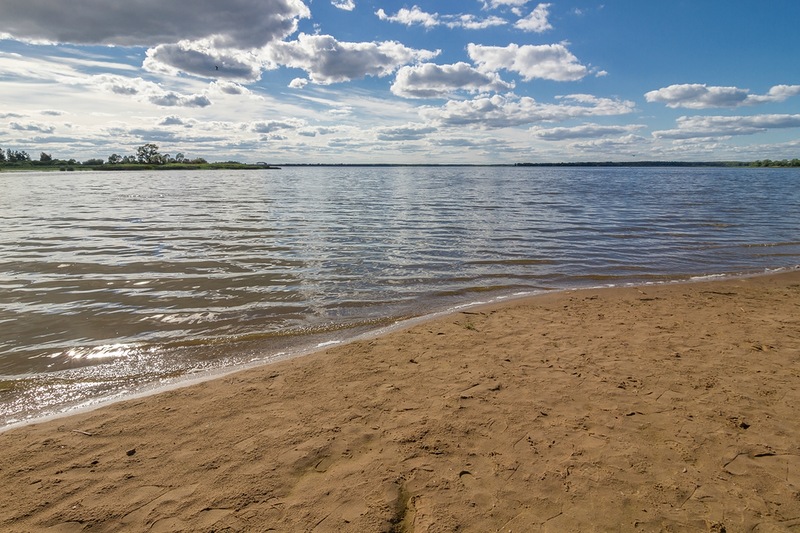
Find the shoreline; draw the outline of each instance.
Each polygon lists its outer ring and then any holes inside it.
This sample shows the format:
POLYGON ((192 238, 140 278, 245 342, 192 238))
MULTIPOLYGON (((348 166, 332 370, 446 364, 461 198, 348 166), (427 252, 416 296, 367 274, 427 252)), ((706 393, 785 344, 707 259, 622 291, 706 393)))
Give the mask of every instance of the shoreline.
POLYGON ((242 370, 197 383, 2 432, 0 524, 11 532, 60 527, 70 531, 251 529, 373 531, 624 530, 681 529, 727 531, 796 526, 800 510, 800 427, 794 417, 800 403, 800 270, 772 274, 624 287, 567 290, 483 304, 298 357, 242 370))
MULTIPOLYGON (((467 301, 429 310, 418 315, 395 319, 386 319, 389 323, 357 333, 352 332, 364 329, 363 324, 335 331, 349 333, 342 336, 336 335, 325 339, 287 345, 275 351, 248 362, 240 361, 231 366, 223 365, 194 373, 188 372, 177 377, 135 387, 133 391, 103 395, 65 406, 63 410, 47 412, 0 426, 0 433, 34 424, 45 423, 78 414, 85 413, 121 402, 143 398, 225 377, 232 374, 315 354, 331 347, 344 346, 351 343, 371 339, 466 311, 532 299, 547 295, 556 295, 579 291, 676 285, 753 278, 791 272, 800 271, 800 266, 777 268, 759 272, 695 275, 682 279, 668 279, 661 281, 645 281, 593 286, 581 285, 557 289, 532 289, 518 292, 489 295, 488 301, 478 300, 467 301)), ((236 352, 247 352, 251 350, 239 347, 236 352)))

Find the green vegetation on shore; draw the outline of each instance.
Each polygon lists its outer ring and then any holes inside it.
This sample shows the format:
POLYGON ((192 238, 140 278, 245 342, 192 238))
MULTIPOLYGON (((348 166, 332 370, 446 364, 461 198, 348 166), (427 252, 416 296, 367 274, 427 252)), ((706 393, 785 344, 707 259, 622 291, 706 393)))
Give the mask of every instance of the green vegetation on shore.
MULTIPOLYGON (((189 159, 181 152, 174 156, 160 153, 158 145, 147 143, 137 148, 136 154, 123 156, 113 153, 106 159, 91 159, 81 162, 74 159, 57 159, 42 151, 37 161, 26 152, 0 148, 0 170, 58 170, 65 171, 88 170, 117 171, 144 170, 193 170, 216 169, 270 169, 279 168, 261 162, 254 164, 243 163, 235 161, 209 162, 202 158, 189 159)), ((695 162, 677 161, 630 161, 536 163, 521 163, 490 165, 459 164, 455 165, 405 164, 286 164, 282 166, 352 166, 375 167, 408 166, 504 166, 527 167, 736 167, 795 168, 800 167, 800 158, 773 160, 768 159, 752 161, 699 161, 695 162)))
POLYGON ((157 145, 150 143, 138 147, 136 155, 122 156, 116 153, 109 156, 107 160, 99 159, 91 159, 80 162, 73 158, 69 159, 62 159, 54 158, 49 154, 41 152, 38 160, 34 160, 27 152, 0 148, 0 170, 58 170, 65 171, 88 170, 116 171, 135 170, 188 170, 211 169, 256 169, 275 168, 264 163, 250 164, 235 161, 215 162, 210 163, 202 158, 189 159, 180 152, 174 156, 160 153, 157 145))
POLYGON ((786 159, 780 160, 758 160, 750 162, 746 161, 632 161, 614 162, 610 161, 606 162, 574 162, 552 163, 519 163, 514 166, 550 166, 593 167, 762 167, 769 168, 800 167, 800 159, 796 158, 791 160, 786 159))

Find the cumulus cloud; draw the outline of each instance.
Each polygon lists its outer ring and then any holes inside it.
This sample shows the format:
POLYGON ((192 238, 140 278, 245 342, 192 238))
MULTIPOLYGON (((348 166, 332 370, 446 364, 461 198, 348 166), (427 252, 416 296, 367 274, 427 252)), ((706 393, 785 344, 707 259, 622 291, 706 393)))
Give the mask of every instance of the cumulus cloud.
POLYGON ((421 112, 422 116, 443 125, 454 126, 472 125, 481 127, 496 128, 512 127, 543 122, 560 121, 583 117, 620 115, 631 113, 635 108, 634 102, 623 100, 597 97, 590 95, 576 94, 558 97, 559 102, 554 104, 541 103, 529 97, 519 97, 515 95, 505 95, 483 96, 463 101, 450 101, 441 107, 422 107, 421 112))
POLYGON ((152 94, 161 93, 164 91, 156 84, 138 77, 132 78, 109 74, 102 74, 90 77, 87 81, 89 85, 111 93, 122 95, 132 96, 142 94, 152 94))
POLYGON ((671 108, 679 108, 700 109, 726 107, 736 107, 774 102, 781 102, 793 96, 800 94, 800 85, 780 85, 772 87, 766 95, 755 95, 749 94, 749 90, 735 87, 708 86, 704 84, 676 84, 644 94, 646 101, 653 103, 662 103, 671 108))
POLYGON ((508 24, 508 21, 500 17, 492 16, 485 18, 478 18, 471 14, 462 14, 445 18, 445 24, 449 27, 457 27, 470 30, 480 30, 492 27, 500 26, 508 24))
POLYGON ((502 81, 497 73, 485 73, 477 70, 466 63, 461 62, 451 65, 439 65, 428 63, 412 66, 404 66, 398 72, 395 81, 390 90, 396 95, 409 98, 437 98, 446 97, 454 92, 459 90, 471 92, 498 92, 511 90, 515 85, 502 81))
POLYGON ((672 108, 682 107, 698 109, 712 107, 734 107, 742 104, 747 98, 747 90, 739 89, 735 87, 711 87, 701 84, 677 84, 646 93, 645 98, 647 102, 653 102, 663 103, 672 108))
POLYGON ((406 8, 402 8, 394 15, 389 15, 382 9, 378 9, 375 14, 382 20, 392 22, 400 23, 408 26, 417 25, 430 28, 440 24, 438 13, 428 13, 423 11, 416 5, 410 9, 406 8))
POLYGON ((55 127, 51 125, 40 124, 36 123, 30 123, 24 124, 16 122, 11 122, 8 127, 12 130, 28 132, 48 133, 52 133, 55 131, 55 127))
POLYGON ((552 128, 532 127, 529 131, 535 136, 544 140, 555 141, 604 137, 604 136, 630 134, 631 132, 644 127, 643 125, 601 125, 594 123, 586 123, 581 125, 572 127, 560 127, 552 128))
POLYGON ((335 7, 342 10, 348 11, 352 11, 355 9, 356 5, 354 0, 331 0, 331 4, 335 7))
POLYGON ((198 41, 181 41, 177 43, 159 45, 147 51, 147 56, 143 64, 144 68, 151 71, 172 74, 183 72, 208 77, 234 79, 246 81, 254 81, 259 79, 263 65, 254 52, 231 49, 217 49, 209 39, 198 41))
POLYGON ((55 7, 51 0, 3 0, 2 34, 19 40, 85 44, 98 44, 128 46, 153 46, 185 40, 213 39, 217 46, 244 49, 259 48, 270 42, 284 38, 296 31, 298 19, 310 17, 310 11, 301 0, 228 0, 223 3, 216 0, 195 0, 190 5, 183 2, 165 2, 161 0, 142 0, 123 2, 98 2, 94 0, 70 0, 69 5, 55 7))
POLYGON ((526 82, 537 78, 558 81, 576 81, 581 79, 589 73, 589 68, 579 63, 578 59, 562 44, 538 45, 523 45, 511 44, 505 47, 479 45, 470 43, 467 48, 469 56, 481 70, 488 71, 507 70, 521 74, 526 82))
POLYGON ((334 37, 327 35, 309 35, 301 33, 296 41, 272 43, 265 50, 265 57, 274 63, 304 70, 309 74, 309 80, 317 84, 329 84, 348 81, 369 76, 382 77, 391 74, 401 66, 413 62, 427 60, 436 56, 438 52, 413 49, 394 41, 354 43, 337 41, 334 37))
POLYGON ((427 125, 413 124, 407 124, 403 126, 382 128, 378 130, 377 136, 378 140, 385 141, 413 141, 423 139, 428 135, 435 132, 436 128, 427 125))
POLYGON ((299 19, 310 17, 310 11, 302 0, 232 0, 222 3, 209 0, 197 0, 189 6, 185 3, 144 0, 98 4, 96 0, 71 0, 68 8, 54 8, 52 3, 41 0, 3 0, 3 23, 0 36, 24 41, 149 47, 143 66, 148 71, 164 74, 188 73, 212 78, 257 81, 264 67, 257 51, 270 42, 282 40, 296 31, 299 19))
POLYGON ((680 117, 677 121, 677 128, 670 130, 653 131, 653 136, 657 138, 672 139, 681 139, 702 138, 750 135, 774 129, 800 128, 800 114, 767 114, 765 115, 741 116, 702 116, 680 117))
POLYGON ((539 33, 552 29, 552 25, 548 21, 550 3, 541 3, 526 17, 521 19, 515 23, 515 27, 522 30, 539 33))
POLYGON ((207 107, 212 103, 207 96, 202 94, 184 95, 171 91, 167 91, 157 84, 140 78, 129 78, 121 76, 108 74, 102 74, 89 77, 85 83, 90 87, 115 94, 133 97, 146 101, 158 106, 167 107, 207 107))
POLYGON ((507 7, 519 8, 527 4, 531 0, 485 0, 483 3, 483 9, 495 9, 507 7))
POLYGON ((162 94, 148 96, 148 101, 155 105, 165 107, 206 107, 212 104, 206 95, 181 95, 173 91, 169 91, 162 94))
POLYGON ((181 118, 175 115, 167 115, 157 122, 157 125, 162 126, 185 126, 190 127, 190 124, 189 124, 181 118))
POLYGON ((647 139, 636 135, 630 134, 612 139, 600 139, 571 143, 571 148, 585 152, 587 151, 620 154, 624 151, 630 151, 632 148, 637 150, 648 143, 647 139))
POLYGON ((460 28, 472 30, 478 30, 496 26, 504 25, 508 23, 505 19, 496 16, 492 16, 485 18, 479 18, 472 14, 461 14, 441 15, 438 13, 430 13, 422 11, 419 7, 415 5, 410 9, 406 8, 402 8, 394 15, 389 15, 382 9, 378 9, 375 13, 379 19, 390 22, 399 23, 408 26, 413 26, 418 25, 427 28, 431 28, 442 25, 452 28, 460 28))
POLYGON ((800 85, 778 85, 771 88, 766 95, 749 95, 749 99, 754 103, 781 102, 791 97, 800 95, 800 85))
POLYGON ((211 82, 209 89, 211 92, 231 95, 251 95, 252 93, 249 89, 237 83, 221 80, 211 82))
POLYGON ((478 140, 463 138, 438 138, 430 140, 431 144, 442 147, 455 147, 459 148, 464 147, 486 147, 487 145, 496 144, 497 141, 491 140, 491 139, 486 142, 483 140, 478 140))
POLYGON ((283 130, 293 130, 304 127, 307 124, 303 121, 298 119, 286 119, 284 120, 258 121, 249 125, 249 130, 256 133, 260 133, 271 134, 283 130))

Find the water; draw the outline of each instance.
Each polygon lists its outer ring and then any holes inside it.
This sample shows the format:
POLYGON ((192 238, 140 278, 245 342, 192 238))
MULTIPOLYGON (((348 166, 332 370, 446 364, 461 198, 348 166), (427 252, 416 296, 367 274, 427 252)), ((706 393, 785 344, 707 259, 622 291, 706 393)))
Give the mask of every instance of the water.
POLYGON ((800 259, 800 171, 789 169, 659 168, 393 168, 299 168, 253 171, 81 173, 0 173, 0 426, 131 392, 189 375, 274 358, 310 346, 336 341, 407 318, 502 296, 593 285, 672 281, 705 275, 749 273, 797 266, 800 259))

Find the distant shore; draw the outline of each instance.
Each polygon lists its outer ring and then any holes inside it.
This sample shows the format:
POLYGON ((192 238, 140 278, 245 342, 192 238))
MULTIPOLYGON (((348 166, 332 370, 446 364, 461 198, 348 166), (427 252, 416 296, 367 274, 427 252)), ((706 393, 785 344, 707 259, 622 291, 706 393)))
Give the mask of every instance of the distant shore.
POLYGON ((278 531, 521 531, 652 530, 739 531, 783 529, 797 524, 800 513, 800 426, 795 419, 800 400, 800 270, 773 275, 701 282, 559 292, 458 313, 387 334, 201 383, 0 434, 0 528, 6 531, 73 530, 260 530, 268 526, 278 531))
POLYGON ((266 169, 273 170, 280 170, 278 166, 263 164, 225 163, 187 164, 180 163, 160 165, 150 164, 115 164, 93 165, 31 165, 27 166, 13 165, 0 165, 0 172, 39 172, 78 171, 82 172, 89 171, 159 171, 182 170, 262 170, 266 169))
POLYGON ((632 167, 672 167, 685 168, 698 167, 721 168, 800 168, 800 160, 790 160, 772 161, 768 160, 751 162, 747 161, 610 161, 576 162, 516 163, 481 164, 446 163, 281 163, 277 164, 257 163, 222 162, 194 164, 190 163, 147 164, 137 163, 131 164, 125 163, 94 165, 72 164, 44 165, 31 162, 20 164, 0 164, 0 172, 43 171, 133 171, 154 170, 158 171, 173 170, 217 170, 224 169, 261 170, 265 169, 278 170, 283 167, 361 167, 365 168, 384 167, 521 167, 615 167, 623 168, 632 167))

